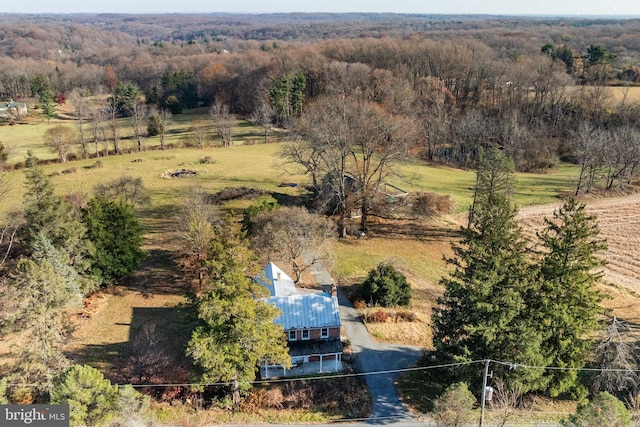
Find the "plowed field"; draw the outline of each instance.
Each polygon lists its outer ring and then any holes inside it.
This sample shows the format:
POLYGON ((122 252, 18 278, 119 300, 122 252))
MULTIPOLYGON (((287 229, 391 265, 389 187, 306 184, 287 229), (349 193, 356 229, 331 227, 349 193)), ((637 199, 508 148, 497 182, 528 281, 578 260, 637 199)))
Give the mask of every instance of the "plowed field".
MULTIPOLYGON (((635 323, 640 323, 640 193, 628 196, 609 198, 600 198, 588 199, 584 201, 587 207, 587 212, 597 216, 602 238, 606 239, 609 248, 602 254, 607 263, 604 269, 604 277, 606 284, 602 289, 613 298, 605 304, 615 310, 618 316, 635 323)), ((525 230, 525 234, 531 237, 544 226, 544 217, 551 217, 553 211, 559 207, 560 203, 552 205, 525 207, 520 209, 518 217, 525 230)))

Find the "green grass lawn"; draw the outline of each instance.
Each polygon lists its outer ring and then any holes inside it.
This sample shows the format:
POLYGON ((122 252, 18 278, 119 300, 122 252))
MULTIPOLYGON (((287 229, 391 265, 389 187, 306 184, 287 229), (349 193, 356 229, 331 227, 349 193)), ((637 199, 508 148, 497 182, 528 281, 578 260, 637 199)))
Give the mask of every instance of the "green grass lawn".
MULTIPOLYGON (((471 204, 475 182, 475 170, 463 170, 446 166, 430 166, 416 160, 402 162, 397 168, 398 175, 390 182, 406 191, 427 191, 451 195, 454 203, 453 213, 465 212, 471 204)), ((558 195, 572 192, 575 188, 578 171, 576 165, 562 164, 556 169, 543 174, 525 173, 516 173, 516 184, 515 203, 519 206, 524 206, 550 203, 557 200, 558 195)))

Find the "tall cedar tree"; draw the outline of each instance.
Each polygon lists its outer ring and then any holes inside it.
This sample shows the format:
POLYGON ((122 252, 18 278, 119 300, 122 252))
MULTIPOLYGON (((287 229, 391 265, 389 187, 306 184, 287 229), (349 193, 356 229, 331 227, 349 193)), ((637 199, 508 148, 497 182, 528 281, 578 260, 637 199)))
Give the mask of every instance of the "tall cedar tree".
POLYGON ((201 371, 200 380, 204 382, 215 381, 231 382, 231 392, 234 405, 239 404, 242 392, 248 390, 251 382, 255 379, 256 369, 266 361, 270 363, 281 363, 290 367, 290 362, 283 329, 272 321, 281 313, 276 307, 260 300, 255 299, 251 291, 252 281, 239 272, 229 271, 215 283, 214 287, 203 294, 198 300, 198 315, 200 322, 193 333, 187 351, 201 371))
POLYGON ((85 287, 81 290, 85 293, 91 291, 95 285, 88 279, 89 265, 89 259, 93 251, 93 246, 86 238, 86 228, 79 218, 71 204, 61 197, 54 194, 54 188, 49 178, 37 164, 37 160, 31 156, 27 160, 29 167, 25 172, 27 189, 24 198, 25 223, 20 232, 20 239, 27 253, 32 253, 34 245, 40 234, 64 255, 65 262, 74 268, 77 273, 85 277, 85 287))
POLYGON ((81 306, 81 280, 74 270, 65 263, 65 256, 53 247, 43 234, 39 234, 34 245, 32 258, 22 258, 18 263, 15 271, 6 287, 2 288, 3 311, 0 315, 0 329, 1 333, 14 332, 25 334, 24 345, 20 347, 12 376, 15 381, 37 384, 36 390, 43 391, 50 389, 53 377, 61 372, 68 362, 63 352, 63 346, 69 329, 68 312, 81 306))
POLYGON ((597 257, 598 253, 606 249, 606 242, 598 238, 599 230, 596 217, 585 212, 585 206, 573 198, 569 198, 553 215, 552 219, 545 219, 546 227, 538 236, 542 247, 539 274, 539 286, 528 298, 531 322, 538 326, 543 334, 541 350, 551 365, 570 369, 549 371, 549 392, 553 397, 565 392, 579 392, 583 388, 578 381, 578 369, 584 366, 591 352, 593 341, 589 336, 598 328, 598 319, 602 311, 599 305, 602 297, 595 287, 603 272, 597 270, 603 266, 603 261, 597 257))
MULTIPOLYGON (((440 281, 446 289, 433 313, 434 344, 439 355, 453 361, 467 361, 484 359, 503 360, 529 365, 545 364, 540 349, 542 337, 537 327, 523 315, 527 309, 525 291, 533 285, 532 271, 527 260, 525 242, 515 218, 516 210, 509 201, 510 175, 514 165, 499 151, 494 149, 481 153, 478 169, 478 181, 475 200, 469 226, 462 230, 464 237, 461 243, 453 245, 454 257, 446 261, 456 268, 446 277, 440 281)), ((527 390, 541 388, 541 372, 534 370, 513 370, 496 373, 509 381, 527 390)), ((466 372, 457 372, 479 380, 478 372, 466 372)))
POLYGON ((246 232, 241 230, 241 225, 234 221, 233 214, 229 214, 223 220, 213 224, 215 237, 211 240, 205 264, 206 274, 210 279, 209 284, 205 284, 205 287, 216 284, 220 280, 229 272, 240 271, 247 277, 253 277, 259 272, 257 258, 255 254, 249 247, 249 243, 246 237, 246 232))
POLYGON ((231 392, 234 405, 239 403, 242 391, 248 389, 255 376, 256 368, 265 361, 290 365, 283 329, 272 321, 281 313, 274 306, 255 298, 260 289, 247 276, 254 259, 239 228, 228 218, 226 223, 216 229, 217 236, 212 240, 210 280, 206 291, 197 299, 197 310, 200 323, 193 332, 187 351, 201 371, 201 381, 220 381, 231 382, 231 392))
POLYGON ((200 369, 201 381, 230 381, 233 404, 239 404, 242 390, 247 390, 255 377, 256 368, 266 360, 271 363, 280 363, 290 367, 290 361, 283 329, 272 321, 281 313, 277 308, 256 298, 263 290, 249 278, 255 275, 255 256, 251 251, 240 227, 228 216, 225 222, 216 226, 209 256, 209 275, 205 290, 196 300, 199 324, 194 331, 188 346, 187 353, 200 369))
POLYGON ((87 228, 87 236, 95 246, 95 254, 93 258, 93 264, 94 274, 100 277, 107 283, 111 283, 117 279, 126 275, 135 269, 144 256, 144 252, 141 248, 143 241, 143 230, 131 206, 123 201, 112 201, 103 196, 99 196, 90 200, 83 212, 82 219, 87 228))

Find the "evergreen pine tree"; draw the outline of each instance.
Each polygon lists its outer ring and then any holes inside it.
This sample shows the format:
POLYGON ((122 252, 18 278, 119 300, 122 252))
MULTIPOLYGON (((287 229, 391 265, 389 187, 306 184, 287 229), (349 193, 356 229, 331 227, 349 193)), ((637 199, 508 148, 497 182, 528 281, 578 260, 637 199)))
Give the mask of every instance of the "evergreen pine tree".
MULTIPOLYGON (((45 259, 29 259, 23 258, 18 263, 8 285, 1 290, 0 297, 5 301, 4 310, 0 315, 0 333, 12 332, 24 334, 25 344, 20 347, 11 377, 18 382, 33 383, 38 384, 35 391, 46 391, 50 388, 52 379, 63 370, 68 362, 63 352, 63 346, 70 328, 68 317, 70 310, 77 309, 82 302, 75 286, 71 288, 68 280, 54 265, 64 265, 54 258, 53 263, 45 259)), ((44 240, 42 246, 51 246, 44 240)))
MULTIPOLYGON (((527 251, 520 228, 515 219, 516 210, 511 204, 508 193, 511 185, 508 170, 511 163, 496 149, 481 153, 478 174, 478 181, 469 226, 461 231, 464 237, 461 243, 453 245, 454 257, 446 261, 455 268, 449 275, 441 280, 445 291, 433 313, 434 344, 440 356, 457 361, 468 361, 485 359, 502 360, 528 365, 543 365, 544 361, 540 352, 541 335, 537 327, 524 316, 527 306, 525 295, 532 282, 532 270, 527 259, 527 251)), ((501 373, 509 380, 518 382, 523 389, 537 389, 542 386, 540 370, 516 370, 501 373)), ((478 378, 480 373, 468 372, 470 376, 478 378)))
POLYGON ((603 273, 597 269, 603 266, 603 261, 597 257, 598 253, 606 249, 606 243, 598 238, 599 232, 596 217, 585 213, 585 206, 573 198, 569 198, 553 215, 552 219, 546 219, 546 228, 538 235, 542 245, 539 273, 539 284, 528 297, 531 321, 538 325, 544 335, 541 350, 548 360, 550 365, 570 369, 549 371, 549 392, 553 397, 565 392, 584 393, 584 388, 578 382, 578 369, 584 366, 591 352, 593 341, 589 336, 598 326, 598 319, 602 311, 599 305, 602 297, 595 286, 603 273))
POLYGON ((51 393, 51 402, 55 404, 69 404, 71 425, 77 426, 86 425, 105 425, 116 416, 118 389, 109 382, 98 369, 86 365, 72 365, 63 373, 55 379, 54 388, 51 393))
POLYGON ((37 160, 30 155, 26 162, 29 166, 25 173, 27 190, 24 196, 25 223, 20 232, 20 239, 29 253, 33 251, 33 246, 40 233, 45 238, 62 254, 69 265, 73 266, 78 274, 85 275, 87 268, 87 259, 92 251, 92 246, 85 237, 86 229, 79 219, 72 205, 54 193, 54 188, 50 179, 37 164, 37 160))
POLYGON ((83 221, 87 228, 87 237, 95 247, 95 254, 93 258, 93 264, 94 274, 109 283, 132 272, 139 264, 144 255, 142 250, 143 236, 143 230, 131 206, 122 201, 112 201, 103 196, 99 196, 90 200, 87 206, 83 211, 83 221))

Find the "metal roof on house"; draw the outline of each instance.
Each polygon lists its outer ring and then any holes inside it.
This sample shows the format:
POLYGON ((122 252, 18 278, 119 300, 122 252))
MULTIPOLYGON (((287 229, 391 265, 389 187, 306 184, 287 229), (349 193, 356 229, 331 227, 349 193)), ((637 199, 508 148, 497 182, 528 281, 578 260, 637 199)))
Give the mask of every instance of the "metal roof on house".
POLYGON ((283 296, 294 295, 298 293, 293 280, 277 266, 273 263, 269 262, 260 275, 255 278, 255 281, 268 289, 270 296, 283 296))
POLYGON ((273 321, 277 324, 282 325, 285 330, 298 329, 337 327, 341 325, 340 321, 338 300, 337 297, 324 293, 281 296, 275 296, 263 300, 273 304, 282 311, 282 314, 273 321))

